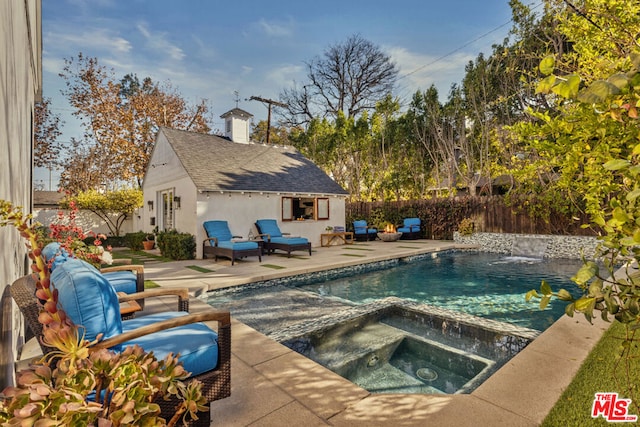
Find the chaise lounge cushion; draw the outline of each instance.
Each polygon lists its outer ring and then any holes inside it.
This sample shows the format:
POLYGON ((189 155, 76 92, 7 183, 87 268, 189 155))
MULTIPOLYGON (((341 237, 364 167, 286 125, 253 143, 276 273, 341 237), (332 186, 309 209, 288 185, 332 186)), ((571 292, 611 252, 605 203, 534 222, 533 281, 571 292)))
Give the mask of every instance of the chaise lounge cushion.
POLYGON ((240 242, 226 241, 218 241, 218 247, 230 249, 238 251, 250 249, 258 249, 258 243, 249 241, 240 242))
MULTIPOLYGON (((54 270, 51 277, 52 283, 58 291, 59 304, 73 322, 84 329, 85 339, 92 341, 102 332, 105 339, 133 329, 159 321, 186 315, 186 312, 162 312, 125 321, 121 320, 118 298, 112 286, 97 269, 82 260, 70 259, 54 270)), ((137 344, 147 351, 153 351, 157 358, 164 358, 168 353, 180 354, 180 359, 186 370, 195 375, 214 369, 218 362, 218 349, 217 334, 203 323, 194 323, 149 334, 126 342, 111 349, 118 351, 127 346, 137 344)))
POLYGON ((271 239, 283 237, 283 235, 277 224, 277 221, 273 219, 260 219, 256 221, 256 222, 261 234, 268 234, 271 239))
POLYGON ((308 243, 308 239, 301 237, 272 237, 270 240, 271 243, 275 243, 277 244, 279 243, 289 245, 295 245, 304 244, 308 243))
POLYGON ((233 237, 229 229, 227 221, 222 221, 213 220, 209 221, 202 223, 208 237, 216 237, 220 243, 220 241, 230 241, 233 237))

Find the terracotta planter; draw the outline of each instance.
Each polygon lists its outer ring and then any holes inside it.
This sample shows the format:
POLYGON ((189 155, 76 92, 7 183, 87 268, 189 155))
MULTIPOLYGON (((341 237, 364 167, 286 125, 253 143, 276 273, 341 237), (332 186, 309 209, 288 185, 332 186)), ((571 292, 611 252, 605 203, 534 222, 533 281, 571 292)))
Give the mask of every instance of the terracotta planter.
POLYGON ((142 242, 143 244, 144 250, 151 250, 154 248, 155 242, 153 241, 146 241, 146 240, 142 242))

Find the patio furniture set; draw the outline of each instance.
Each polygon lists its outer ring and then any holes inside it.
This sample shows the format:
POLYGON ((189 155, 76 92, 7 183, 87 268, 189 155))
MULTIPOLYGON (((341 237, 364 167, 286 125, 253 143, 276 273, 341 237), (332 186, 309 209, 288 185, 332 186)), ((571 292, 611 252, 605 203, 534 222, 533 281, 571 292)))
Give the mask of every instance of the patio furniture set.
MULTIPOLYGON (((208 403, 231 395, 231 324, 229 311, 209 310, 195 314, 189 314, 189 294, 187 288, 163 288, 144 290, 144 267, 136 265, 126 265, 100 271, 85 261, 70 257, 55 243, 43 248, 44 259, 50 260, 51 281, 58 293, 58 303, 73 323, 82 327, 86 340, 92 341, 102 334, 102 339, 92 345, 92 351, 103 348, 118 352, 123 351, 125 347, 137 344, 147 352, 153 352, 159 361, 169 354, 180 354, 179 360, 191 375, 186 381, 199 380, 202 384, 202 392, 208 403), (144 305, 144 300, 157 297, 176 298, 177 310, 137 316, 144 305), (215 330, 203 322, 217 323, 215 330)), ((27 275, 15 281, 10 287, 10 293, 25 319, 25 340, 35 337, 44 355, 58 350, 47 346, 43 340, 43 328, 38 318, 43 307, 36 297, 35 290, 36 283, 33 275, 27 275)), ((159 398, 156 402, 160 407, 162 417, 168 420, 174 415, 178 401, 174 398, 169 399, 159 398)), ((210 415, 208 410, 198 414, 200 420, 192 421, 190 425, 210 425, 210 415)))
MULTIPOLYGON (((405 218, 402 225, 393 228, 395 229, 394 233, 401 233, 399 238, 403 240, 412 240, 419 239, 421 235, 421 222, 420 218, 405 218)), ((355 239, 359 241, 370 241, 379 238, 384 241, 385 239, 379 235, 382 231, 375 227, 372 227, 368 225, 366 220, 355 220, 353 224, 355 239)))
POLYGON ((205 221, 203 226, 207 235, 203 242, 203 257, 212 256, 217 260, 219 256, 231 259, 231 264, 234 265, 236 259, 256 255, 261 263, 263 253, 271 254, 278 250, 286 252, 289 258, 292 251, 307 251, 311 255, 311 243, 305 237, 293 237, 281 231, 275 219, 261 219, 255 222, 258 233, 253 239, 244 239, 240 236, 231 234, 227 221, 217 220, 205 221))
MULTIPOLYGON (((232 266, 237 259, 256 255, 261 263, 263 254, 271 254, 278 250, 286 252, 289 258, 292 251, 308 251, 311 256, 311 243, 305 237, 293 237, 281 231, 275 219, 259 219, 255 224, 258 234, 251 239, 245 239, 241 236, 233 235, 230 230, 227 221, 221 220, 215 220, 205 221, 203 226, 207 235, 203 242, 203 257, 213 256, 216 261, 220 257, 230 258, 232 266)), ((353 221, 353 231, 333 230, 321 234, 320 242, 323 247, 341 243, 346 244, 352 244, 354 240, 364 241, 379 239, 386 240, 379 233, 377 228, 368 226, 367 221, 363 220, 353 221)), ((421 220, 417 218, 405 218, 401 227, 397 227, 397 237, 407 240, 419 239, 421 232, 421 220)))

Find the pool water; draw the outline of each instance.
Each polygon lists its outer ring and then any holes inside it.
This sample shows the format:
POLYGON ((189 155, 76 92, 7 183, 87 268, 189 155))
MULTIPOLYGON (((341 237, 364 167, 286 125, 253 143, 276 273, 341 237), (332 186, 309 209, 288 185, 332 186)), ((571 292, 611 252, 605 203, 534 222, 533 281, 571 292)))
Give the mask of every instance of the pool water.
POLYGON ((378 303, 366 304, 369 308, 358 314, 336 319, 334 323, 318 326, 281 340, 282 344, 320 364, 372 393, 433 394, 449 394, 470 393, 528 344, 533 339, 532 330, 520 328, 502 329, 503 323, 458 314, 428 306, 388 297, 386 306, 378 303))
POLYGON ((540 310, 538 301, 525 302, 525 293, 531 289, 539 289, 541 280, 545 279, 556 289, 564 287, 577 297, 579 290, 570 279, 582 265, 581 260, 555 259, 534 259, 479 252, 462 252, 434 253, 432 257, 419 261, 405 263, 393 268, 327 281, 298 286, 299 289, 316 293, 324 297, 341 299, 360 304, 391 296, 505 322, 532 329, 543 331, 564 314, 565 301, 553 300, 545 310, 540 310))

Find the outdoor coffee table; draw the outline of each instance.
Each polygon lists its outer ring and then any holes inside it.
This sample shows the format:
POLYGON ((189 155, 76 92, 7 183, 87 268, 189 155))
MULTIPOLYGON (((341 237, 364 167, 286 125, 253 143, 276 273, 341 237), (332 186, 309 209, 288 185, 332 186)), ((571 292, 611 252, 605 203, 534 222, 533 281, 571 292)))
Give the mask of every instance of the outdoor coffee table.
POLYGON ((354 232, 333 232, 331 233, 325 233, 321 234, 321 246, 326 247, 330 246, 333 244, 354 244, 354 232))

